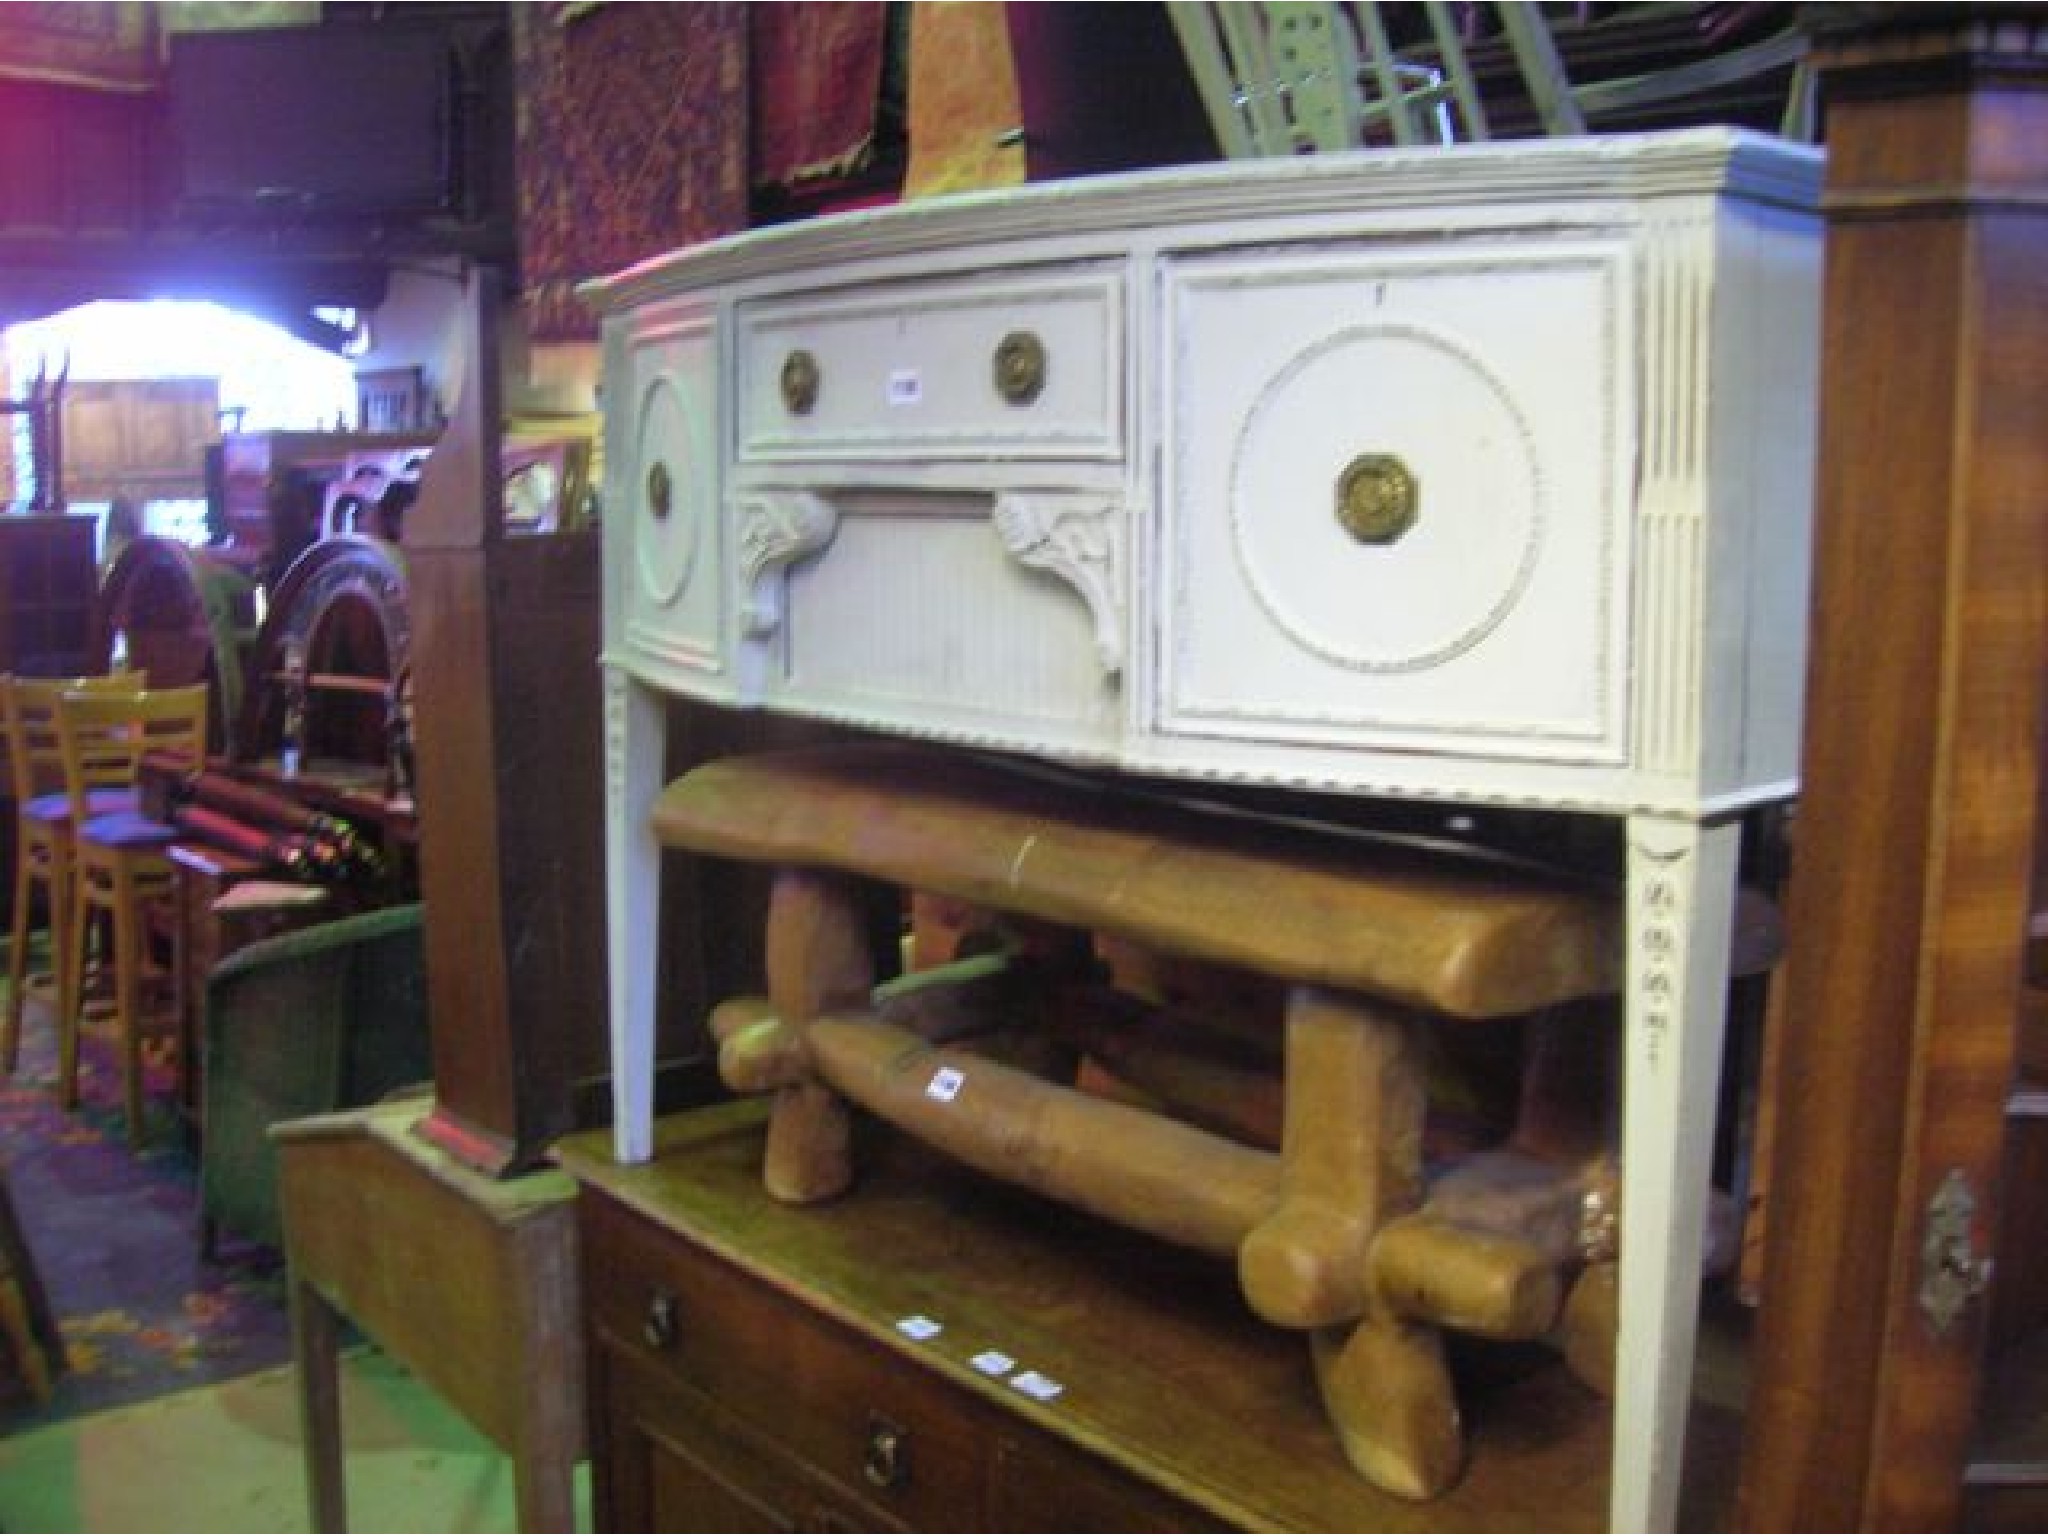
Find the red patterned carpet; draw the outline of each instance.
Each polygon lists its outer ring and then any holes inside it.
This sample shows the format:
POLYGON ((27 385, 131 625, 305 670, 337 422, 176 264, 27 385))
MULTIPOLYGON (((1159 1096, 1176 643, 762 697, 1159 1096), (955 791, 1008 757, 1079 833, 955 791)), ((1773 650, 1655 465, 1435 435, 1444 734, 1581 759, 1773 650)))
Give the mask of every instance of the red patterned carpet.
POLYGON ((0 1348, 0 1432, 11 1432, 231 1378, 286 1362, 290 1354, 282 1261, 272 1250, 223 1244, 215 1262, 201 1260, 197 1232, 197 1167, 175 1109, 173 1072, 168 1061, 150 1062, 148 1135, 139 1153, 128 1148, 120 1110, 120 1075, 111 1040, 89 1028, 81 1052, 80 1108, 68 1114, 57 1107, 54 1039, 42 1010, 30 1007, 17 1071, 0 1082, 0 1150, 13 1203, 66 1342, 69 1362, 47 1403, 36 1403, 14 1362, 0 1348))

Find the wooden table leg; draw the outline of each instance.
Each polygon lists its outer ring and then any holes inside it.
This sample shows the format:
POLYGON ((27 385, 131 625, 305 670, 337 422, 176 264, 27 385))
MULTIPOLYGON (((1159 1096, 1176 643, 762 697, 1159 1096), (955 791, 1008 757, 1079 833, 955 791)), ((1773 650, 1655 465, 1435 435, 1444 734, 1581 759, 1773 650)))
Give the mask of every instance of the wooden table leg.
POLYGON ((559 1438, 535 1434, 529 1444, 515 1449, 513 1456, 517 1529, 525 1533, 572 1532, 577 1529, 574 1490, 574 1471, 577 1459, 573 1446, 564 1444, 559 1438))
POLYGON ((290 1305, 311 1530, 322 1532, 341 1532, 347 1529, 338 1361, 340 1315, 313 1286, 294 1280, 290 1288, 290 1305))

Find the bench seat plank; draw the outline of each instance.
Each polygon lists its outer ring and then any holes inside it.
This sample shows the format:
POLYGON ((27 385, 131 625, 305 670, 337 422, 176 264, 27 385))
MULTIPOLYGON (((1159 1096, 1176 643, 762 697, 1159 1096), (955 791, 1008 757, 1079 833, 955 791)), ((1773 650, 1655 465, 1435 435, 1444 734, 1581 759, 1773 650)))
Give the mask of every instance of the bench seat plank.
POLYGON ((761 863, 834 869, 1052 922, 1115 933, 1171 953, 1243 967, 1286 980, 1357 990, 1442 1015, 1472 1020, 1520 1014, 1561 1001, 1619 991, 1624 969, 1623 913, 1617 893, 1508 861, 1390 838, 1340 836, 1271 818, 1165 801, 1110 784, 917 746, 877 743, 723 758, 701 765, 667 787, 652 810, 651 828, 664 846, 761 863))

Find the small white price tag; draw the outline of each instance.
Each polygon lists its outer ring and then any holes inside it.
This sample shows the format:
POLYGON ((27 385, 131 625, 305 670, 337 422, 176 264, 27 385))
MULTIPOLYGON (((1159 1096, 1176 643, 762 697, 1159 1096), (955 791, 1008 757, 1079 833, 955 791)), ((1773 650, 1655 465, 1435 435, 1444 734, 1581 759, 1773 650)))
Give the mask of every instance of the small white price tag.
POLYGON ((901 1318, 896 1324, 898 1331, 913 1339, 921 1341, 930 1339, 943 1331, 942 1325, 929 1317, 920 1314, 901 1318))
POLYGON ((1064 1389, 1062 1384, 1034 1370, 1026 1370, 1011 1378, 1010 1385, 1036 1399, 1042 1401, 1050 1400, 1060 1395, 1064 1389))
POLYGON ((1005 1376, 1015 1368, 1016 1363, 1014 1359, 1000 1351, 991 1349, 972 1356, 970 1363, 976 1370, 993 1377, 1005 1376))
POLYGON ((922 398, 922 378, 918 371, 911 369, 895 369, 890 371, 887 381, 887 402, 893 406, 913 406, 919 404, 922 398))
POLYGON ((940 1102, 951 1102, 964 1086, 964 1073, 957 1068, 945 1067, 936 1071, 928 1083, 925 1093, 927 1097, 940 1102))

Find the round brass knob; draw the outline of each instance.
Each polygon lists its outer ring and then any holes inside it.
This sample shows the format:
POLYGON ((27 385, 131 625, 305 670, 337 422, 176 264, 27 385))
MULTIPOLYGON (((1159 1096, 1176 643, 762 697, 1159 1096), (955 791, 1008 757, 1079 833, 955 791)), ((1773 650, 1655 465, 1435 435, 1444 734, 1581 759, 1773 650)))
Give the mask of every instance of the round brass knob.
POLYGON ((803 349, 794 349, 785 357, 780 374, 780 389, 785 406, 793 414, 808 414, 816 404, 821 382, 820 370, 814 355, 803 349))
POLYGON ((1419 518, 1419 485, 1415 476, 1398 457, 1386 454, 1364 454, 1353 459, 1340 475, 1336 490, 1336 520, 1361 544, 1390 545, 1411 530, 1419 518))
POLYGON ((998 344, 993 357, 993 378, 998 394, 1010 405, 1027 405, 1035 401, 1042 392, 1046 380, 1048 357, 1045 347, 1035 334, 1021 331, 1006 334, 998 344))
POLYGON ((658 461, 649 467, 646 476, 646 499, 650 512, 656 520, 666 519, 672 509, 673 493, 672 479, 665 462, 658 461))

